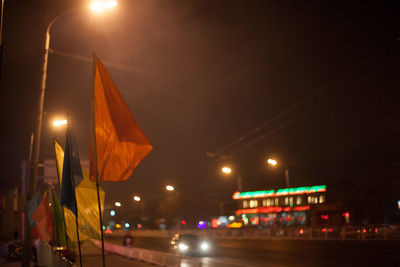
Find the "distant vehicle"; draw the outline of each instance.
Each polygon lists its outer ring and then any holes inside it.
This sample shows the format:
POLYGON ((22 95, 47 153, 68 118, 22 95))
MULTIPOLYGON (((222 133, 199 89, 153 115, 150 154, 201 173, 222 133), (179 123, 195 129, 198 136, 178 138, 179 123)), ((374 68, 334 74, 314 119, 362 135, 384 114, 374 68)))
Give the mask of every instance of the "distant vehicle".
POLYGON ((181 254, 190 254, 203 255, 207 254, 210 250, 210 243, 205 240, 201 240, 197 235, 193 234, 175 234, 172 238, 170 242, 170 248, 174 251, 181 254))

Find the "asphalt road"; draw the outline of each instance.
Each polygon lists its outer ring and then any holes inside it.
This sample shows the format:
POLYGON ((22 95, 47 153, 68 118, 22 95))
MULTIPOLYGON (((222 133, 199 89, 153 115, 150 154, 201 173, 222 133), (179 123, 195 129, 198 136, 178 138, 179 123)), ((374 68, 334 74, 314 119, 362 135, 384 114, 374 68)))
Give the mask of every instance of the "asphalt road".
MULTIPOLYGON (((224 240, 220 240, 213 240, 212 245, 212 249, 206 257, 221 259, 228 259, 248 264, 250 266, 400 266, 400 241, 381 241, 367 240, 363 241, 305 240, 224 240)), ((135 237, 133 240, 133 246, 148 249, 169 252, 169 239, 165 238, 151 238, 135 237)), ((106 241, 122 245, 122 238, 107 236, 106 241)))

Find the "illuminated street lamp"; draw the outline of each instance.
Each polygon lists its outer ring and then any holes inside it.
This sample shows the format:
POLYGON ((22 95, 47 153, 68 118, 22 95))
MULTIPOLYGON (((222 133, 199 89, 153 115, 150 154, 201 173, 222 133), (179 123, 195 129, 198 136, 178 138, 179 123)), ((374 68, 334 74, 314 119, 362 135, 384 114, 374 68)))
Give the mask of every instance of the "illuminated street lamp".
POLYGON ((133 195, 133 200, 138 202, 142 200, 141 199, 139 196, 135 195, 134 197, 133 195))
POLYGON ((94 0, 96 1, 92 1, 90 5, 91 10, 96 13, 100 13, 108 9, 111 9, 116 7, 117 5, 117 1, 115 0, 94 0))
POLYGON ((223 166, 225 167, 221 167, 223 168, 221 169, 223 173, 228 174, 230 174, 232 171, 233 170, 229 167, 223 166))
POLYGON ((174 191, 175 190, 174 186, 170 185, 168 185, 165 187, 167 191, 174 191))
MULTIPOLYGON (((50 47, 50 31, 53 24, 61 18, 69 14, 73 13, 82 9, 83 8, 75 8, 62 13, 51 20, 46 29, 46 38, 44 44, 44 53, 42 71, 41 83, 39 101, 38 119, 36 127, 35 142, 34 151, 32 159, 32 184, 32 194, 36 193, 37 179, 38 168, 39 160, 39 154, 41 137, 42 125, 44 109, 44 104, 46 85, 47 76, 48 58, 50 47)), ((116 6, 117 4, 116 0, 110 0, 106 1, 101 1, 104 7, 101 9, 110 9, 116 6)), ((94 2, 99 2, 98 0, 94 2)))
MULTIPOLYGON (((240 192, 242 192, 242 178, 239 176, 235 177, 237 178, 237 190, 240 192)), ((232 169, 230 168, 231 167, 225 166, 221 168, 221 171, 225 174, 230 175, 232 173, 232 169)))
POLYGON ((53 122, 53 126, 57 127, 65 125, 67 125, 67 123, 68 123, 66 119, 62 119, 64 120, 56 120, 53 122))
POLYGON ((115 206, 120 207, 121 207, 121 203, 117 201, 116 203, 115 201, 115 206))
MULTIPOLYGON (((287 166, 284 170, 284 171, 286 186, 288 188, 290 187, 289 172, 289 170, 287 166)), ((267 164, 272 166, 274 167, 278 165, 278 161, 274 159, 271 159, 271 158, 267 160, 267 164)))

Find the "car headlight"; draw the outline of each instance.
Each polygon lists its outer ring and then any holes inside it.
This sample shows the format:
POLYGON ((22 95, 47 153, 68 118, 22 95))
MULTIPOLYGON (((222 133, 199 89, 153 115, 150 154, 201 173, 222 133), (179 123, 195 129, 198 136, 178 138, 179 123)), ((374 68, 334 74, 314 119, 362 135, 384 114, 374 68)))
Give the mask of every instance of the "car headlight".
POLYGON ((180 250, 184 251, 188 249, 189 248, 186 244, 182 243, 181 242, 178 246, 180 250))
POLYGON ((204 250, 208 250, 209 248, 209 244, 207 242, 203 242, 201 245, 201 249, 204 250))

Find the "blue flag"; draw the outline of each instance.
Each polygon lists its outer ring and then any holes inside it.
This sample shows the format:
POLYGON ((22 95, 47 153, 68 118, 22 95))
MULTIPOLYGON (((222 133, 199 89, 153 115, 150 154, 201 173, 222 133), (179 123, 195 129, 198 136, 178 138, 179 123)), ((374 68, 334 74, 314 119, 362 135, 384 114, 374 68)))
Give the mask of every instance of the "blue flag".
POLYGON ((62 175, 61 194, 61 205, 65 206, 69 209, 77 216, 77 206, 76 201, 75 188, 79 183, 82 179, 83 176, 78 153, 76 147, 76 142, 73 134, 68 127, 67 131, 63 165, 62 175))
POLYGON ((38 190, 34 196, 25 204, 25 207, 26 217, 28 221, 31 228, 35 226, 36 225, 32 218, 31 217, 39 205, 41 201, 41 192, 38 190))

